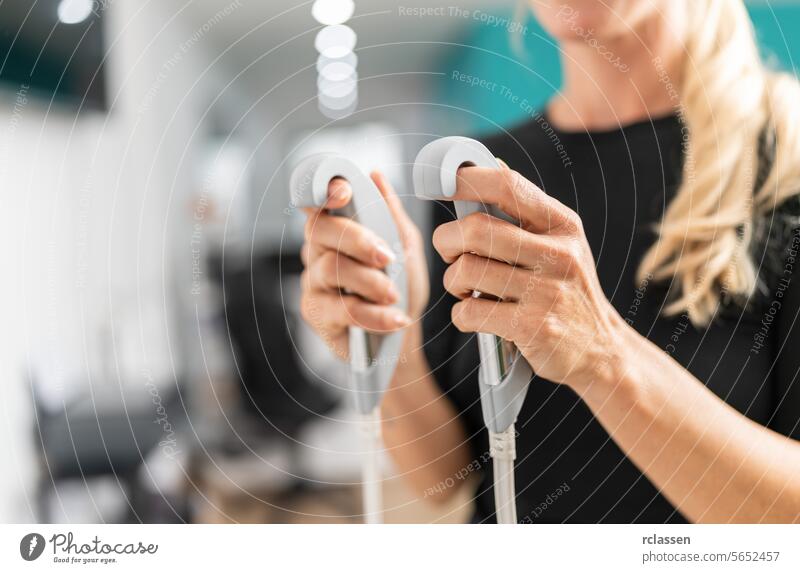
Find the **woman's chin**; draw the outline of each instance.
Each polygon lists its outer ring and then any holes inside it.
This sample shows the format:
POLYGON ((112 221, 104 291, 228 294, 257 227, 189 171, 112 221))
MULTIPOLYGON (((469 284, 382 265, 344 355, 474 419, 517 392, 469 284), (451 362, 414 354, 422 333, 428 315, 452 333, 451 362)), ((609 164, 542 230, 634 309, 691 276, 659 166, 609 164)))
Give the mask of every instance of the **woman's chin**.
POLYGON ((608 38, 623 32, 629 27, 634 27, 638 20, 642 18, 642 8, 626 10, 621 6, 617 9, 612 8, 611 3, 601 3, 594 0, 586 1, 580 0, 565 3, 561 1, 544 3, 537 1, 532 4, 532 11, 539 22, 548 33, 560 42, 583 41, 590 37, 595 38, 608 38))

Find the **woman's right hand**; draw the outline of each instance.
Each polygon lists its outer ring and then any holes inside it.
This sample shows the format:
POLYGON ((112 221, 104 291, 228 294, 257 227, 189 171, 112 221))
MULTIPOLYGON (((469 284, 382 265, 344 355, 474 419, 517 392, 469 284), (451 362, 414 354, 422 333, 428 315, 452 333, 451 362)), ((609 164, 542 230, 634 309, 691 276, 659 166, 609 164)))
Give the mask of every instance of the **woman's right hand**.
POLYGON ((352 189, 345 179, 333 179, 329 185, 327 203, 323 209, 304 209, 308 217, 305 229, 305 243, 302 249, 302 258, 305 269, 302 275, 301 313, 306 322, 316 331, 339 358, 346 359, 349 355, 347 330, 349 326, 358 326, 373 333, 387 333, 407 327, 419 319, 428 301, 429 283, 420 232, 408 216, 395 192, 382 174, 375 172, 370 175, 385 199, 397 226, 403 246, 408 286, 408 315, 393 307, 400 294, 383 270, 395 257, 388 245, 372 231, 348 218, 329 214, 327 210, 345 207, 352 199, 352 189))

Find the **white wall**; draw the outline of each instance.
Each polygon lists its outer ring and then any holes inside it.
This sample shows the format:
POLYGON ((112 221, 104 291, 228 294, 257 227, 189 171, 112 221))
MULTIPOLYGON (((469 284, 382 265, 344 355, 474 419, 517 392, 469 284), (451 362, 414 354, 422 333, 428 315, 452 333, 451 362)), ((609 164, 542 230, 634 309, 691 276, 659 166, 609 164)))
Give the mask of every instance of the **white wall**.
POLYGON ((0 241, 4 266, 0 289, 5 324, 0 331, 0 448, 10 471, 0 472, 0 522, 33 520, 31 509, 35 483, 33 416, 24 374, 29 367, 46 386, 50 401, 56 405, 90 385, 98 396, 122 386, 132 403, 147 397, 144 383, 148 377, 167 385, 180 373, 180 334, 176 326, 176 297, 189 297, 189 195, 196 182, 197 157, 209 127, 202 115, 223 84, 219 67, 208 67, 213 52, 206 42, 225 15, 198 28, 187 27, 175 3, 118 1, 108 4, 106 19, 110 108, 109 114, 84 113, 76 117, 74 108, 48 108, 49 103, 10 91, 0 94, 0 241))

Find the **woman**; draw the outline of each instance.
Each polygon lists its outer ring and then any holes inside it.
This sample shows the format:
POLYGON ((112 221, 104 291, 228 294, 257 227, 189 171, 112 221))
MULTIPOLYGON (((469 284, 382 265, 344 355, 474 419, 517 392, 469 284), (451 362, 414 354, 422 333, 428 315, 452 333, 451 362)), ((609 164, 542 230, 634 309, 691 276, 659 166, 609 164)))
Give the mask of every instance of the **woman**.
MULTIPOLYGON (((476 497, 476 521, 493 521, 490 468, 485 463, 487 446, 478 404, 476 332, 491 332, 516 343, 536 373, 517 423, 517 506, 521 522, 793 522, 800 517, 800 280, 793 277, 800 241, 800 89, 793 78, 768 72, 760 62, 748 16, 741 0, 574 0, 566 2, 532 1, 535 16, 560 43, 565 84, 540 117, 484 143, 510 167, 499 171, 470 167, 459 170, 458 198, 495 203, 521 222, 518 227, 484 215, 455 222, 440 205, 432 243, 442 259, 428 279, 422 240, 384 177, 372 174, 402 230, 409 267, 410 310, 406 317, 387 306, 397 295, 379 269, 390 260, 386 249, 365 228, 319 211, 309 211, 303 303, 307 319, 339 354, 347 355, 346 328, 354 323, 375 331, 406 329, 404 355, 383 405, 384 440, 401 472, 426 497, 447 499, 473 470, 483 476, 476 497), (493 299, 471 299, 474 289, 493 299)), ((349 202, 349 185, 338 179, 330 184, 330 208, 349 202)))

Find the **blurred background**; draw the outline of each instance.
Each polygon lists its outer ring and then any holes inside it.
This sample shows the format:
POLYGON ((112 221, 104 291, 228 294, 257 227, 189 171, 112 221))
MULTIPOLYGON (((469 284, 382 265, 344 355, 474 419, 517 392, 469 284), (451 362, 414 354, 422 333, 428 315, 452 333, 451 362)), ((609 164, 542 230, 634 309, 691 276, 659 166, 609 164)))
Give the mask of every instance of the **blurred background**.
MULTIPOLYGON (((360 522, 358 429, 343 396, 346 371, 298 318, 298 283, 303 217, 289 202, 288 175, 298 159, 318 150, 345 151, 365 169, 382 168, 406 200, 410 194, 410 165, 420 146, 441 135, 486 133, 525 120, 560 86, 557 46, 515 2, 467 0, 440 6, 421 0, 356 2, 353 14, 337 12, 290 0, 1 0, 0 5, 0 166, 3 328, 0 333, 0 522, 360 522), (319 36, 324 25, 345 21, 354 34, 336 27, 319 36)), ((800 1, 748 3, 765 56, 773 65, 791 68, 800 56, 800 1)), ((385 459, 387 522, 459 522, 469 515, 469 492, 446 507, 433 507, 406 491, 385 459)), ((423 229, 427 214, 418 202, 406 203, 423 229)))

